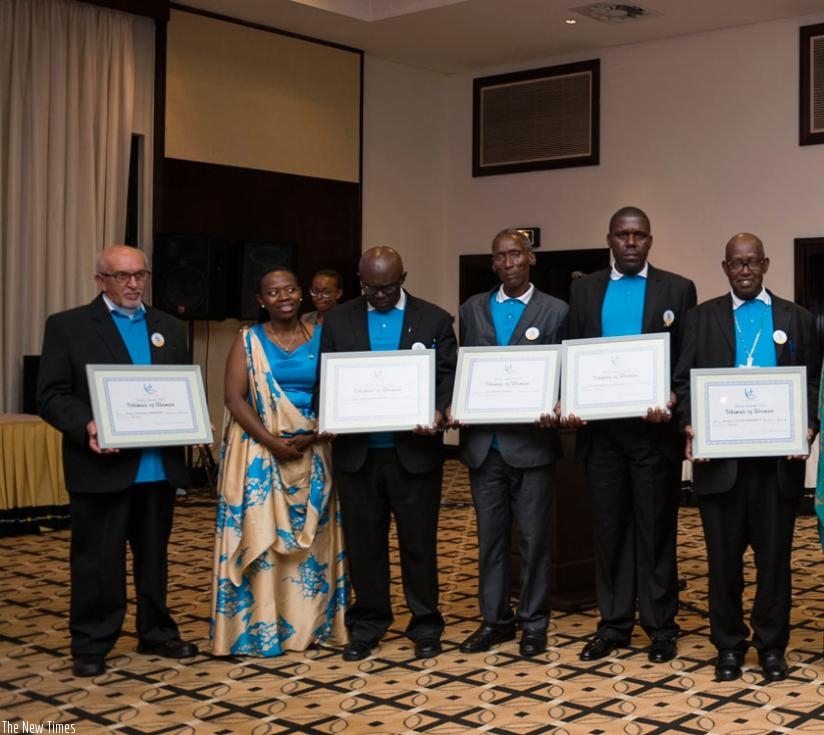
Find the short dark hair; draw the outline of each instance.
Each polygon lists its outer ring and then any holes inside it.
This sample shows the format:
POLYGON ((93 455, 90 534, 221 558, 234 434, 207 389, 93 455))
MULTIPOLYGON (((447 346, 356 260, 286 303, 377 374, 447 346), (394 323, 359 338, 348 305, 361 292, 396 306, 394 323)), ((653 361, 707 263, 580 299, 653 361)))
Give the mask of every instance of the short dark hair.
POLYGON ((649 229, 651 229, 650 220, 646 213, 638 207, 632 206, 626 206, 621 208, 612 215, 609 222, 609 231, 612 232, 615 222, 619 219, 625 217, 637 217, 645 220, 649 229))
POLYGON ((298 282, 296 274, 290 268, 278 266, 277 267, 271 268, 260 274, 256 281, 255 290, 255 294, 260 294, 261 292, 262 282, 265 277, 274 272, 283 272, 292 276, 296 283, 298 282))
POLYGON ((532 244, 527 235, 523 231, 516 228, 506 228, 497 233, 492 240, 491 247, 494 247, 494 243, 500 238, 504 237, 508 237, 519 241, 525 246, 527 250, 531 250, 532 244))
POLYGON ((313 278, 320 276, 329 278, 334 279, 336 286, 337 290, 342 290, 343 286, 343 280, 341 275, 336 270, 332 269, 321 269, 316 272, 313 278))

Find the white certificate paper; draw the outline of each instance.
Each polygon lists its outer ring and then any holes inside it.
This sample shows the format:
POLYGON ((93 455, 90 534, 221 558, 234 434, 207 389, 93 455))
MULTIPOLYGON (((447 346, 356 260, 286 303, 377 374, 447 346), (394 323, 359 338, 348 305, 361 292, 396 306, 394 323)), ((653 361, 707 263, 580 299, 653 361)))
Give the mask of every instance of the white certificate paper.
POLYGON ((213 439, 199 365, 87 365, 87 372, 94 419, 97 426, 99 445, 103 448, 134 448, 211 443, 213 439))
POLYGON ((805 455, 809 453, 807 439, 807 413, 806 366, 799 367, 699 369, 691 370, 691 402, 694 437, 693 442, 693 456, 697 458, 713 458, 805 455))
POLYGON ((558 393, 560 358, 560 345, 524 345, 522 346, 464 347, 459 348, 457 369, 452 402, 452 416, 464 424, 531 423, 537 420, 541 414, 553 412, 558 393))
POLYGON ((324 353, 321 359, 319 428, 320 433, 355 433, 409 430, 419 425, 428 426, 434 421, 435 349, 422 350, 407 350, 324 353))
POLYGON ((624 337, 570 340, 563 341, 563 367, 561 397, 562 416, 574 415, 585 420, 636 417, 644 416, 649 408, 665 408, 670 398, 670 357, 668 332, 624 337))

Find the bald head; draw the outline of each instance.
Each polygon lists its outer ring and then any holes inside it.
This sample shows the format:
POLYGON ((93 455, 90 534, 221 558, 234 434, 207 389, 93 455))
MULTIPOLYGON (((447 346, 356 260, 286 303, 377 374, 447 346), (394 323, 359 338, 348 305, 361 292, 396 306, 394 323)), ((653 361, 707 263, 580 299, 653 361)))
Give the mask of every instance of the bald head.
POLYGON ((95 266, 95 278, 101 291, 115 304, 126 309, 137 309, 140 305, 149 274, 147 257, 140 249, 125 245, 114 245, 105 248, 98 254, 95 266))
POLYGON ((387 311, 394 307, 400 297, 402 285, 406 277, 401 257, 393 248, 385 246, 376 246, 364 252, 359 262, 359 276, 363 290, 370 305, 379 311, 387 311))
POLYGON ((722 267, 729 281, 732 291, 739 298, 746 301, 756 298, 763 288, 763 279, 769 267, 769 259, 765 257, 765 251, 763 243, 758 237, 750 233, 743 232, 735 235, 728 242, 725 249, 725 259, 722 263, 722 267))

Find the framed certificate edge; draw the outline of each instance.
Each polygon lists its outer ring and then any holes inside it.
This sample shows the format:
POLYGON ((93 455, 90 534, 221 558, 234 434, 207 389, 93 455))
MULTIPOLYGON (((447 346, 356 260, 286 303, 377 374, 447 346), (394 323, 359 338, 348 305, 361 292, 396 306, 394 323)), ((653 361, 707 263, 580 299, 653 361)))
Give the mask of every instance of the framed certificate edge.
POLYGON ((348 434, 401 431, 409 431, 418 425, 430 425, 434 417, 435 405, 435 349, 415 350, 402 350, 337 352, 322 354, 319 382, 319 394, 318 429, 319 433, 348 434), (422 399, 419 403, 416 420, 412 423, 397 420, 397 416, 393 416, 391 421, 384 423, 365 424, 360 421, 347 424, 340 423, 335 424, 331 407, 334 402, 334 391, 330 390, 329 375, 334 362, 366 358, 375 362, 387 362, 401 358, 410 359, 414 362, 426 362, 417 369, 425 371, 428 382, 428 389, 420 394, 422 399), (424 400, 426 404, 425 411, 421 411, 424 400), (425 414, 427 420, 418 420, 425 414))
POLYGON ((98 443, 101 448, 145 448, 202 444, 212 444, 213 438, 201 372, 199 365, 152 365, 88 364, 86 370, 93 415, 98 433, 98 443), (115 377, 120 380, 151 381, 156 383, 164 377, 182 378, 187 382, 190 401, 188 408, 191 413, 193 427, 192 431, 180 430, 163 430, 152 426, 142 431, 115 431, 112 407, 106 395, 106 381, 115 377))
POLYGON ((468 426, 494 424, 527 424, 535 422, 541 413, 552 412, 558 396, 561 368, 561 345, 531 345, 481 346, 459 347, 452 401, 452 416, 468 426), (489 411, 479 415, 471 416, 466 414, 465 404, 469 394, 468 377, 467 372, 471 363, 478 360, 470 356, 489 354, 499 356, 503 353, 515 356, 518 352, 529 353, 545 353, 548 357, 548 362, 554 363, 551 388, 549 395, 549 405, 537 415, 532 412, 528 413, 524 410, 500 411, 502 412, 489 411))
POLYGON ((768 368, 695 368, 690 370, 690 397, 694 436, 692 450, 694 458, 701 459, 749 458, 753 457, 806 455, 810 452, 807 440, 807 411, 806 366, 780 366, 768 368), (733 385, 742 382, 753 382, 753 378, 773 382, 783 378, 791 383, 791 392, 794 402, 792 422, 796 440, 748 440, 716 442, 709 446, 703 437, 704 432, 700 430, 706 419, 704 392, 712 380, 733 385))
POLYGON ((650 407, 665 407, 670 399, 670 336, 668 332, 657 332, 647 334, 566 340, 562 342, 562 361, 561 402, 562 416, 567 416, 571 413, 584 420, 598 420, 628 418, 639 418, 644 415, 650 407), (584 350, 589 346, 597 346, 623 343, 628 345, 637 342, 654 344, 660 353, 660 358, 656 359, 656 400, 651 404, 637 401, 611 402, 605 408, 591 407, 578 407, 573 400, 577 380, 571 377, 575 360, 571 353, 584 350))

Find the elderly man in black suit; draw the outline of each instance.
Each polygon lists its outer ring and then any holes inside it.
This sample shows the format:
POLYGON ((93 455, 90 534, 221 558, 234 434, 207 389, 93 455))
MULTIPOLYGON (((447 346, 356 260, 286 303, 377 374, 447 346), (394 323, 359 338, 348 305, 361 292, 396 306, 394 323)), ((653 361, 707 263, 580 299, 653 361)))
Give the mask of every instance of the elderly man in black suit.
POLYGON ((101 292, 90 304, 50 316, 46 323, 38 383, 38 409, 41 416, 63 434, 63 464, 70 501, 71 529, 70 575, 71 579, 70 631, 74 675, 95 676, 105 672, 105 656, 115 645, 126 611, 126 543, 132 549, 134 582, 136 587, 138 652, 174 658, 192 657, 199 651, 194 644, 183 642, 167 606, 167 546, 172 527, 175 487, 188 484, 182 448, 131 450, 100 449, 93 417, 86 374, 86 364, 179 364, 189 362, 185 335, 178 320, 143 304, 142 298, 149 271, 144 253, 133 247, 118 245, 103 249, 97 259, 95 277, 101 292))
MULTIPOLYGON (((550 611, 549 588, 549 522, 553 477, 553 462, 560 454, 559 440, 553 429, 555 414, 536 417, 536 425, 464 426, 461 431, 461 459, 468 466, 477 520, 479 548, 479 605, 483 623, 459 648, 464 653, 485 652, 498 643, 515 638, 517 625, 523 630, 518 650, 527 658, 545 652, 550 611), (521 580, 517 613, 511 608, 511 528, 513 519, 517 520, 521 554, 521 580)), ((473 296, 460 307, 460 343, 465 346, 558 344, 567 334, 568 304, 535 288, 530 282, 530 269, 536 261, 527 237, 519 230, 509 229, 496 234, 492 244, 492 268, 501 282, 494 290, 473 296)))
MULTIPOLYGON (((728 458, 694 462, 693 480, 702 521, 708 553, 711 640, 719 652, 714 670, 718 681, 738 679, 748 646, 749 630, 743 619, 743 555, 748 545, 753 549, 757 573, 756 592, 751 618, 753 639, 766 680, 779 682, 789 674, 784 652, 789 641, 791 598, 791 555, 795 516, 804 487, 804 457, 728 458)), ((731 285, 731 292, 701 304, 688 315, 674 384, 679 398, 678 411, 687 436, 686 456, 692 458, 690 374, 691 368, 806 366, 808 399, 807 440, 810 444, 818 428, 818 377, 820 354, 813 316, 806 310, 769 292, 762 283, 769 266, 762 241, 752 233, 738 233, 727 244, 722 267, 731 285)))
POLYGON ((437 534, 444 456, 442 436, 443 413, 451 400, 456 358, 456 341, 451 317, 445 310, 409 294, 403 287, 406 276, 400 255, 390 247, 374 247, 363 253, 359 265, 359 276, 364 295, 328 311, 322 328, 321 353, 431 348, 436 349, 435 424, 408 431, 338 435, 332 443, 332 465, 341 506, 344 535, 356 603, 345 614, 350 640, 343 652, 343 659, 354 662, 368 657, 392 622, 388 536, 391 514, 396 522, 404 591, 411 616, 406 632, 415 645, 415 656, 422 659, 440 654, 444 620, 438 608, 437 534))
MULTIPOLYGON (((669 406, 652 408, 645 417, 585 422, 571 415, 564 423, 579 427, 577 453, 586 460, 587 479, 593 507, 596 566, 596 594, 601 616, 596 634, 587 642, 579 657, 586 662, 603 658, 615 649, 628 644, 635 622, 637 600, 641 625, 652 640, 647 656, 652 663, 666 662, 676 656, 678 627, 675 621, 678 598, 676 543, 683 444, 669 415, 675 400, 674 393, 669 406)), ((570 338, 588 338, 669 332, 672 368, 677 360, 680 331, 686 311, 697 303, 693 281, 654 267, 646 260, 653 241, 648 215, 636 207, 623 207, 611 217, 607 239, 613 261, 612 266, 573 282, 570 301, 570 338)))

